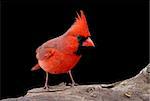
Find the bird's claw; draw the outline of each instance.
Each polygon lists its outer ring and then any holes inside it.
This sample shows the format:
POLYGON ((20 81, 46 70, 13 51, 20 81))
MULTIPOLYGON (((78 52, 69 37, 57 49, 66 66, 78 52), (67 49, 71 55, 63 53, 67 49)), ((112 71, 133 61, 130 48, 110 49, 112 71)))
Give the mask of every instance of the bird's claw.
POLYGON ((47 85, 42 88, 45 89, 47 91, 49 91, 49 86, 47 85))
POLYGON ((69 83, 68 85, 72 87, 80 85, 77 83, 69 83))

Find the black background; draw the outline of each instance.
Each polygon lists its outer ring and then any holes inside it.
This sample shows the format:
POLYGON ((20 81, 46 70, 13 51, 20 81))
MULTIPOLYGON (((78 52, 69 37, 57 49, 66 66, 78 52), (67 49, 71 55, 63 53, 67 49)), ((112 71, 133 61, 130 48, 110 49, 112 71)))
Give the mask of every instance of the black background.
MULTIPOLYGON (((75 81, 81 84, 104 83, 108 83, 126 79, 135 75, 143 68, 148 64, 149 41, 148 36, 148 24, 149 20, 148 11, 148 2, 145 1, 141 2, 137 1, 133 2, 118 2, 106 1, 100 2, 92 0, 83 0, 87 2, 81 2, 68 0, 64 1, 44 1, 43 2, 37 1, 32 2, 30 1, 4 1, 2 4, 2 54, 1 79, 1 98, 12 97, 16 97, 25 94, 27 90, 36 87, 43 86, 45 78, 44 71, 40 70, 35 72, 30 71, 31 67, 37 62, 35 58, 35 49, 44 42, 50 39, 58 36, 63 34, 72 24, 75 20, 76 12, 82 9, 85 13, 89 25, 89 29, 92 35, 92 39, 93 39, 96 45, 96 49, 90 49, 84 53, 84 55, 81 60, 73 70, 73 74, 75 81)), ((61 75, 50 75, 49 84, 53 85, 58 84, 62 82, 70 82, 68 75, 65 74, 61 75)))

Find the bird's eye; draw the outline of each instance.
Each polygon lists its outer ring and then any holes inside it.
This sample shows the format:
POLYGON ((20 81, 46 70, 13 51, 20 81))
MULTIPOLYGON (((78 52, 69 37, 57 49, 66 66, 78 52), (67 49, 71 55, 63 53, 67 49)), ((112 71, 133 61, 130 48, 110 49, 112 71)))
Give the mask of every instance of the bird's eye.
POLYGON ((83 42, 89 37, 78 36, 78 41, 82 43, 83 42))

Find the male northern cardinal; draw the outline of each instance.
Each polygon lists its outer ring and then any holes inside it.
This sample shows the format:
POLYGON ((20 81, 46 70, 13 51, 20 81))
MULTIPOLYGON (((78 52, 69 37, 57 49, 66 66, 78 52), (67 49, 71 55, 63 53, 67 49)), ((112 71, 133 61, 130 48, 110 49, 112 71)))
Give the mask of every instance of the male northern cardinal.
POLYGON ((80 16, 77 12, 77 16, 75 21, 73 25, 69 28, 67 32, 66 32, 62 35, 53 39, 49 40, 40 46, 36 49, 36 57, 38 61, 38 63, 31 69, 32 71, 42 68, 46 73, 46 79, 44 88, 47 89, 48 89, 48 73, 54 74, 69 73, 72 83, 72 85, 73 87, 75 83, 74 81, 71 73, 71 69, 77 64, 80 59, 82 55, 78 53, 79 49, 79 47, 93 47, 95 46, 93 42, 90 38, 91 35, 90 34, 87 23, 86 18, 82 10, 80 12, 80 16))

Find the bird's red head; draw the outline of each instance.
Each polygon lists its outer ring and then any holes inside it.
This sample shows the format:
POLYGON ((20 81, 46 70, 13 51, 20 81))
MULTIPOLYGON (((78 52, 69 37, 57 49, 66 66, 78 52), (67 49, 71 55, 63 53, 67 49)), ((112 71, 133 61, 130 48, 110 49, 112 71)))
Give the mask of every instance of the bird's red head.
POLYGON ((90 46, 94 47, 95 46, 93 42, 90 38, 91 35, 89 31, 88 26, 85 15, 84 14, 82 10, 81 9, 80 14, 78 12, 77 15, 76 19, 74 23, 67 32, 67 34, 71 35, 85 39, 82 43, 82 46, 90 46))

